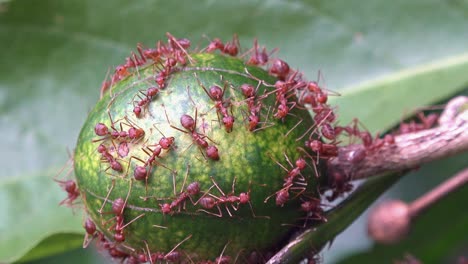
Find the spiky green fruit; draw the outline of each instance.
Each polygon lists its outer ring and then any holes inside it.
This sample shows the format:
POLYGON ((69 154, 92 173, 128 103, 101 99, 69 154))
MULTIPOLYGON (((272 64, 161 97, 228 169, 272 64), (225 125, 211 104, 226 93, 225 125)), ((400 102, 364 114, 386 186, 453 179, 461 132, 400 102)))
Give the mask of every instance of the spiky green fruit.
POLYGON ((87 212, 99 231, 88 236, 99 236, 98 242, 109 248, 112 256, 135 261, 140 256, 140 262, 152 255, 153 260, 169 260, 178 253, 177 259, 208 260, 223 255, 248 257, 251 252, 264 252, 286 238, 292 227, 301 223, 305 216, 304 203, 316 196, 316 154, 304 149, 304 142, 311 139, 317 131, 313 119, 298 98, 304 96, 305 88, 296 72, 287 69, 288 78, 271 68, 269 72, 255 65, 247 65, 243 59, 205 52, 187 54, 185 49, 170 38, 166 50, 154 58, 144 52, 139 62, 135 55, 132 67, 131 61, 117 69, 110 87, 89 115, 81 131, 75 153, 75 172, 79 189, 87 212), (284 87, 277 86, 278 77, 283 80, 284 87), (190 124, 188 116, 196 123, 190 124))

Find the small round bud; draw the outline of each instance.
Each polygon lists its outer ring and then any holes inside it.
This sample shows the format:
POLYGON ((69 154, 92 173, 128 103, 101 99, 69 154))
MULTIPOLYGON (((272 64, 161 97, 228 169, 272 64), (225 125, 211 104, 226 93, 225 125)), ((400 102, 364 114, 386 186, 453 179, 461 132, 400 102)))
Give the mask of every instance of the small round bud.
POLYGON ((411 219, 410 210, 407 204, 398 200, 394 200, 385 202, 377 206, 370 214, 368 221, 368 234, 377 242, 387 244, 395 243, 403 238, 409 232, 411 219))

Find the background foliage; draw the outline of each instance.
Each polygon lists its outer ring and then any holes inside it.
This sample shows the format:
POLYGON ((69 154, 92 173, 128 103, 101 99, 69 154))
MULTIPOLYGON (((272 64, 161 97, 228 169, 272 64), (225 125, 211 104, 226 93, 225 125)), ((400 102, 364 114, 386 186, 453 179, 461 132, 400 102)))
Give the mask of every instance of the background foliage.
MULTIPOLYGON (((244 47, 249 47, 255 37, 270 48, 279 47, 281 56, 311 79, 316 79, 319 69, 325 78, 320 80, 330 89, 344 95, 334 99, 344 124, 356 115, 373 131, 386 129, 398 123, 402 116, 422 106, 440 102, 468 86, 468 3, 462 0, 432 1, 379 0, 364 2, 358 0, 342 1, 211 1, 164 1, 142 0, 137 1, 45 0, 0 1, 0 137, 2 141, 0 164, 0 262, 11 262, 19 259, 30 260, 79 247, 81 243, 81 215, 56 205, 66 196, 51 179, 69 158, 67 150, 72 151, 80 128, 89 110, 98 99, 99 87, 108 70, 121 63, 138 42, 151 46, 169 32, 176 36, 192 38, 194 44, 205 45, 209 42, 202 36, 228 38, 237 32, 244 47)), ((372 245, 365 237, 363 223, 358 221, 339 237, 326 253, 325 260, 330 263, 351 252, 354 256, 346 258, 347 263, 368 261, 401 259, 405 253, 410 253, 428 262, 439 262, 468 249, 466 239, 468 215, 460 206, 468 200, 466 189, 453 195, 442 204, 425 215, 410 239, 390 249, 372 245), (426 239, 429 231, 433 240, 426 239), (357 246, 362 253, 355 252, 357 246)), ((428 165, 406 177, 392 192, 410 201, 467 164, 467 154, 428 165)), ((84 257, 80 251, 58 258, 48 258, 44 263, 71 261, 91 263, 95 257, 93 252, 84 257)))

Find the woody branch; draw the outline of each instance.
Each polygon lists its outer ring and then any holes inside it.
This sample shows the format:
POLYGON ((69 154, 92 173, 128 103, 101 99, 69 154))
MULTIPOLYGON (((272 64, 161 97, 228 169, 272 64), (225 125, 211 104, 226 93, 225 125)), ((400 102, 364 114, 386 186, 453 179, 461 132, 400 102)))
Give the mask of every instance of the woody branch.
POLYGON ((329 161, 328 174, 339 173, 346 175, 349 180, 353 180, 365 178, 381 174, 386 172, 399 171, 416 168, 420 165, 449 156, 468 151, 468 97, 464 96, 460 96, 453 99, 449 102, 439 118, 438 126, 434 128, 396 136, 394 144, 387 144, 376 150, 368 152, 365 158, 356 164, 346 159, 351 153, 364 148, 362 145, 351 145, 340 148, 338 157, 329 161))

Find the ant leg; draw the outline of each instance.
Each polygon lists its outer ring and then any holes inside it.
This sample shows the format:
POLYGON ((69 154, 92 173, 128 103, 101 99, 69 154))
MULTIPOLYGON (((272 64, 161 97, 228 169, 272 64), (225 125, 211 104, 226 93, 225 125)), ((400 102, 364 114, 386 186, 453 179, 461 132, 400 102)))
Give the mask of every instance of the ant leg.
MULTIPOLYGON (((289 134, 300 125, 303 121, 303 120, 301 117, 298 122, 289 130, 288 131, 284 136, 285 138, 288 137, 289 134)), ((301 139, 299 138, 297 139, 295 140, 297 141, 301 139)), ((290 115, 295 116, 297 115, 290 114, 290 115)))
POLYGON ((213 177, 214 176, 210 176, 211 179, 214 185, 218 190, 221 194, 222 196, 226 196, 225 194, 215 181, 213 177))
POLYGON ((256 218, 261 218, 270 219, 270 217, 268 216, 257 216, 254 211, 253 208, 252 203, 249 201, 248 203, 253 217, 256 218))
MULTIPOLYGON (((154 264, 152 260, 151 252, 149 248, 149 246, 146 240, 141 240, 145 243, 147 251, 148 252, 144 252, 147 254, 148 259, 151 264, 154 264)), ((144 249, 143 251, 145 251, 144 249)))
POLYGON ((112 179, 112 185, 106 196, 104 201, 100 209, 98 210, 99 214, 101 214, 102 216, 103 212, 102 211, 107 202, 108 198, 109 198, 110 194, 112 191, 115 185, 115 179, 112 179))
MULTIPOLYGON (((289 170, 285 167, 278 161, 268 152, 267 151, 267 155, 278 165, 284 170, 287 172, 289 172, 289 170)), ((289 161, 287 158, 288 162, 289 162, 289 161)))
POLYGON ((188 240, 192 237, 192 234, 191 234, 188 236, 180 242, 172 249, 165 255, 165 257, 172 253, 173 252, 183 243, 188 240))
POLYGON ((124 202, 124 205, 121 210, 120 215, 122 215, 125 208, 127 204, 128 199, 130 195, 133 185, 133 180, 130 180, 130 185, 126 198, 124 202))
POLYGON ((218 210, 218 214, 202 209, 198 209, 197 211, 204 212, 210 215, 216 216, 221 218, 223 215, 221 210, 219 206, 220 205, 216 205, 216 206, 218 210))
POLYGON ((143 213, 139 215, 130 221, 126 224, 119 228, 118 227, 118 231, 121 231, 132 223, 134 222, 145 215, 145 213, 143 213))

